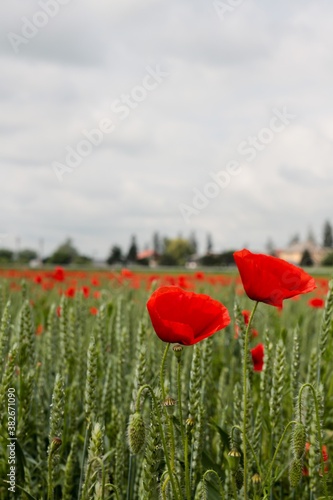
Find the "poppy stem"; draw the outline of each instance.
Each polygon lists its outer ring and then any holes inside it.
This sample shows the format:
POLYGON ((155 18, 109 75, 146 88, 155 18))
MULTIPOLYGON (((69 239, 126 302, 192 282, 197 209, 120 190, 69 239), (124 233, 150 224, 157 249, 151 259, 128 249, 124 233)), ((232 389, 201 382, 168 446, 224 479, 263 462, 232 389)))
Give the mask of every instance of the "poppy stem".
POLYGON ((248 375, 247 377, 248 356, 248 352, 249 334, 251 327, 252 321, 257 308, 259 302, 257 301, 254 306, 250 316, 248 324, 246 328, 244 339, 243 367, 243 424, 242 428, 243 446, 243 456, 244 478, 244 500, 247 500, 247 462, 247 444, 246 440, 247 418, 247 383, 248 375))
POLYGON ((181 489, 178 480, 178 478, 174 476, 172 463, 171 464, 164 431, 163 429, 162 420, 159 403, 158 403, 154 392, 151 386, 146 384, 140 387, 137 395, 136 408, 138 411, 140 408, 140 401, 141 395, 143 391, 148 390, 151 396, 156 413, 157 421, 159 429, 164 453, 169 477, 171 484, 175 500, 181 500, 181 489))
POLYGON ((184 453, 185 478, 185 486, 186 496, 187 500, 191 500, 191 491, 190 476, 188 456, 188 438, 185 434, 184 424, 183 419, 181 389, 181 358, 178 358, 177 376, 178 396, 178 404, 180 425, 181 435, 184 453))
POLYGON ((267 481, 271 482, 270 475, 273 468, 274 463, 281 446, 286 434, 286 433, 291 425, 294 425, 298 423, 297 421, 290 421, 285 428, 283 433, 275 450, 275 452, 266 474, 265 478, 263 482, 263 489, 267 488, 267 484, 266 486, 267 481))
MULTIPOLYGON (((169 441, 170 447, 171 463, 172 469, 174 468, 175 450, 175 441, 173 424, 169 414, 166 408, 164 406, 164 411, 165 417, 169 427, 169 437, 170 437, 169 441)), ((164 381, 165 377, 165 367, 166 361, 170 346, 170 343, 167 343, 163 356, 161 366, 160 376, 160 380, 162 400, 162 405, 166 399, 166 394, 164 381)))
POLYGON ((163 402, 166 398, 165 388, 164 383, 165 363, 166 363, 167 355, 170 347, 170 343, 167 343, 166 348, 165 348, 162 360, 160 374, 160 380, 161 390, 162 400, 163 402))

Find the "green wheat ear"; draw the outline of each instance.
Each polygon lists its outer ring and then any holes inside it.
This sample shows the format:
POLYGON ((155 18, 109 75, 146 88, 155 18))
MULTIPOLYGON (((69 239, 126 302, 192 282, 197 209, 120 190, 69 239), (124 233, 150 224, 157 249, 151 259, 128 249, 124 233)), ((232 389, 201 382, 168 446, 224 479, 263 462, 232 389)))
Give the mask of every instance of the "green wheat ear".
POLYGON ((71 444, 70 452, 67 459, 65 468, 64 477, 63 500, 72 500, 74 492, 75 484, 75 477, 76 469, 79 467, 77 454, 78 450, 79 438, 77 432, 73 437, 71 444))
MULTIPOLYGON (((1 381, 0 388, 0 429, 5 426, 4 418, 7 413, 7 407, 6 403, 8 390, 11 387, 15 387, 14 378, 16 365, 19 353, 19 349, 17 344, 15 343, 10 350, 8 355, 7 360, 1 381)), ((5 432, 0 432, 0 435, 5 435, 5 432)))
POLYGON ((156 414, 153 408, 151 415, 151 422, 149 428, 142 471, 142 484, 144 492, 143 493, 143 500, 154 500, 158 497, 157 490, 157 474, 160 457, 160 436, 156 414))
POLYGON ((95 495, 90 498, 101 498, 101 491, 105 482, 103 461, 104 445, 104 430, 98 421, 93 426, 89 445, 85 484, 83 488, 83 497, 84 499, 88 491, 95 495))
MULTIPOLYGON (((60 438, 62 437, 64 410, 65 401, 64 382, 62 376, 59 374, 57 374, 55 380, 51 406, 50 419, 49 441, 50 446, 54 437, 60 438)), ((50 454, 50 447, 49 452, 50 454)))
POLYGON ((286 361, 285 356, 285 348, 282 340, 279 340, 276 350, 275 357, 273 372, 273 376, 271 393, 270 404, 270 414, 271 426, 272 430, 276 438, 276 431, 278 426, 281 413, 282 409, 282 396, 284 388, 286 366, 285 368, 286 361))
POLYGON ((85 390, 85 413, 87 422, 93 422, 97 412, 97 382, 98 384, 97 375, 97 356, 95 340, 94 335, 92 335, 89 346, 88 350, 87 363, 87 374, 85 390))
POLYGON ((139 453, 143 449, 145 442, 145 426, 143 418, 140 412, 136 412, 130 416, 128 427, 128 443, 131 454, 135 455, 139 453))
POLYGON ((10 301, 8 301, 2 313, 0 328, 0 377, 2 374, 2 366, 4 366, 5 357, 6 357, 9 345, 10 338, 11 324, 10 301))
POLYGON ((290 484, 292 488, 296 488, 300 482, 302 478, 302 460, 298 458, 294 458, 290 466, 289 471, 289 476, 290 484))
POLYGON ((48 453, 48 485, 49 497, 53 499, 53 490, 59 471, 58 465, 59 461, 59 449, 62 444, 62 434, 64 422, 64 417, 65 395, 63 377, 59 374, 57 374, 55 381, 52 399, 50 417, 49 442, 48 453))

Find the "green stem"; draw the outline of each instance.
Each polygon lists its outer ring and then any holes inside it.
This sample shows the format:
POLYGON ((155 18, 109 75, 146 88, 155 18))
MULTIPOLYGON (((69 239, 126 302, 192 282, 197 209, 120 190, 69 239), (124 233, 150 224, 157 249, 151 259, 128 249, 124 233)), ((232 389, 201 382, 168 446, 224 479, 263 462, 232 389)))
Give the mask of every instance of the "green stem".
POLYGON ((133 462, 135 458, 132 454, 130 454, 129 461, 129 471, 128 478, 127 491, 126 500, 131 500, 133 495, 133 489, 134 479, 135 475, 133 471, 134 467, 133 466, 133 462))
POLYGON ((48 500, 53 500, 54 498, 53 480, 52 477, 52 452, 50 451, 48 459, 48 500))
POLYGON ((106 485, 105 483, 105 487, 110 487, 113 491, 115 493, 117 500, 121 500, 120 499, 117 487, 111 483, 107 483, 106 485))
POLYGON ((167 343, 166 348, 165 348, 162 360, 160 372, 160 380, 161 390, 162 400, 163 402, 166 398, 165 388, 164 383, 164 379, 165 365, 167 357, 168 352, 170 347, 170 343, 167 343))
POLYGON ((212 469, 210 469, 206 471, 205 472, 203 475, 203 482, 204 484, 206 480, 206 476, 209 474, 214 474, 218 480, 221 497, 222 500, 223 500, 225 496, 224 494, 223 487, 220 477, 216 471, 212 469))
POLYGON ((316 419, 318 438, 320 450, 321 464, 322 473, 324 488, 324 492, 326 500, 328 500, 327 479, 325 472, 325 464, 322 451, 323 445, 321 429, 320 423, 319 408, 316 392, 313 386, 309 383, 304 383, 299 392, 298 405, 299 409, 299 413, 301 416, 302 399, 303 389, 308 388, 311 390, 315 406, 316 419))
MULTIPOLYGON (((175 441, 174 430, 172 420, 166 408, 164 406, 164 412, 166 420, 168 424, 169 430, 169 435, 170 439, 169 440, 170 446, 171 466, 174 470, 175 450, 175 441)), ((165 366, 167 357, 170 346, 170 343, 167 343, 163 356, 161 365, 160 376, 161 393, 162 397, 162 403, 166 400, 165 383, 164 385, 165 366)))
POLYGON ((247 374, 248 356, 248 352, 249 334, 253 318, 259 302, 256 302, 250 316, 248 324, 245 332, 244 345, 243 373, 243 424, 242 428, 243 442, 243 455, 244 477, 244 500, 247 500, 247 461, 246 438, 247 416, 247 374))
POLYGON ((264 480, 263 482, 264 486, 271 473, 273 466, 274 463, 280 448, 282 444, 284 438, 287 431, 290 426, 299 423, 295 421, 290 421, 285 428, 283 433, 280 439, 269 467, 264 480))
POLYGON ((78 493, 78 500, 80 500, 82 487, 83 483, 84 467, 86 451, 87 451, 88 441, 89 433, 91 422, 89 421, 87 425, 85 436, 84 447, 83 451, 81 467, 80 478, 78 493))
POLYGON ((181 378, 181 360, 179 357, 178 361, 177 374, 178 398, 178 404, 180 425, 181 435, 184 453, 185 478, 185 488, 187 500, 191 500, 191 491, 190 476, 188 454, 188 437, 185 432, 183 419, 182 404, 181 378))
MULTIPOLYGON (((257 470, 260 476, 262 476, 262 473, 260 465, 258 459, 256 455, 253 447, 247 436, 245 434, 245 438, 253 456, 256 464, 257 470)), ((234 425, 231 430, 231 437, 233 442, 234 442, 233 433, 236 428, 239 432, 243 433, 242 429, 238 425, 234 425)))
POLYGON ((166 441, 163 429, 160 409, 153 390, 150 386, 146 384, 140 387, 137 395, 136 408, 138 412, 140 409, 140 399, 141 395, 144 390, 149 390, 156 412, 157 420, 160 432, 161 439, 165 457, 166 463, 175 500, 182 500, 182 493, 179 484, 175 481, 169 455, 166 441))

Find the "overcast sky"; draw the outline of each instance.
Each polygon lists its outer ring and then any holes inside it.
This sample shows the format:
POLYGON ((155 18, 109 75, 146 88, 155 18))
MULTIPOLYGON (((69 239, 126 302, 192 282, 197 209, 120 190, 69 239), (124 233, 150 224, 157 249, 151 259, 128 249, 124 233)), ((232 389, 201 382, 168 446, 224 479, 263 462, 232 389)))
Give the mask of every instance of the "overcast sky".
POLYGON ((212 232, 215 250, 247 246, 262 251, 269 237, 281 248, 296 231, 305 239, 310 226, 320 241, 325 218, 333 222, 333 118, 332 99, 333 77, 333 2, 326 0, 302 0, 271 2, 260 0, 94 0, 3 0, 0 8, 1 44, 0 114, 1 223, 0 246, 15 247, 15 238, 20 237, 21 247, 38 247, 38 241, 43 238, 45 254, 70 235, 82 252, 104 257, 115 242, 128 249, 131 234, 136 234, 141 248, 150 242, 154 230, 169 236, 186 235, 195 230, 203 250, 207 232, 212 232), (213 179, 219 173, 219 186, 213 179))

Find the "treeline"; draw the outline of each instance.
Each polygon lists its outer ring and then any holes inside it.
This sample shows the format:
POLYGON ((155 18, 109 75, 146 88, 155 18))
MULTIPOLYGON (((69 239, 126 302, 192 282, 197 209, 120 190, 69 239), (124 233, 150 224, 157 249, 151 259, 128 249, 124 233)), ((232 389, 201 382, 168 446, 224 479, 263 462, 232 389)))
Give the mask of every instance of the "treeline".
MULTIPOLYGON (((134 264, 158 266, 181 266, 194 264, 206 266, 228 266, 234 264, 233 253, 236 249, 220 252, 215 252, 213 246, 213 239, 211 234, 207 234, 204 250, 199 254, 197 238, 193 231, 187 238, 180 235, 174 238, 165 237, 156 232, 152 236, 151 243, 146 245, 140 250, 135 234, 131 237, 128 248, 124 249, 118 244, 113 245, 105 262, 109 265, 129 265, 134 264)), ((42 258, 34 249, 24 249, 16 252, 0 247, 0 265, 7 264, 18 264, 25 265, 34 261, 38 264, 73 265, 92 265, 94 258, 81 254, 75 247, 71 239, 66 239, 51 255, 42 258)), ((326 221, 323 227, 321 247, 326 250, 326 254, 320 265, 333 266, 333 228, 329 221, 326 221)), ((310 266, 314 264, 310 251, 306 248, 299 263, 302 266, 310 266)), ((275 255, 275 244, 269 239, 265 250, 267 254, 275 255)), ((289 241, 288 246, 298 245, 301 241, 300 235, 296 234, 289 241)), ((307 239, 307 243, 316 244, 314 235, 310 229, 307 239)))

